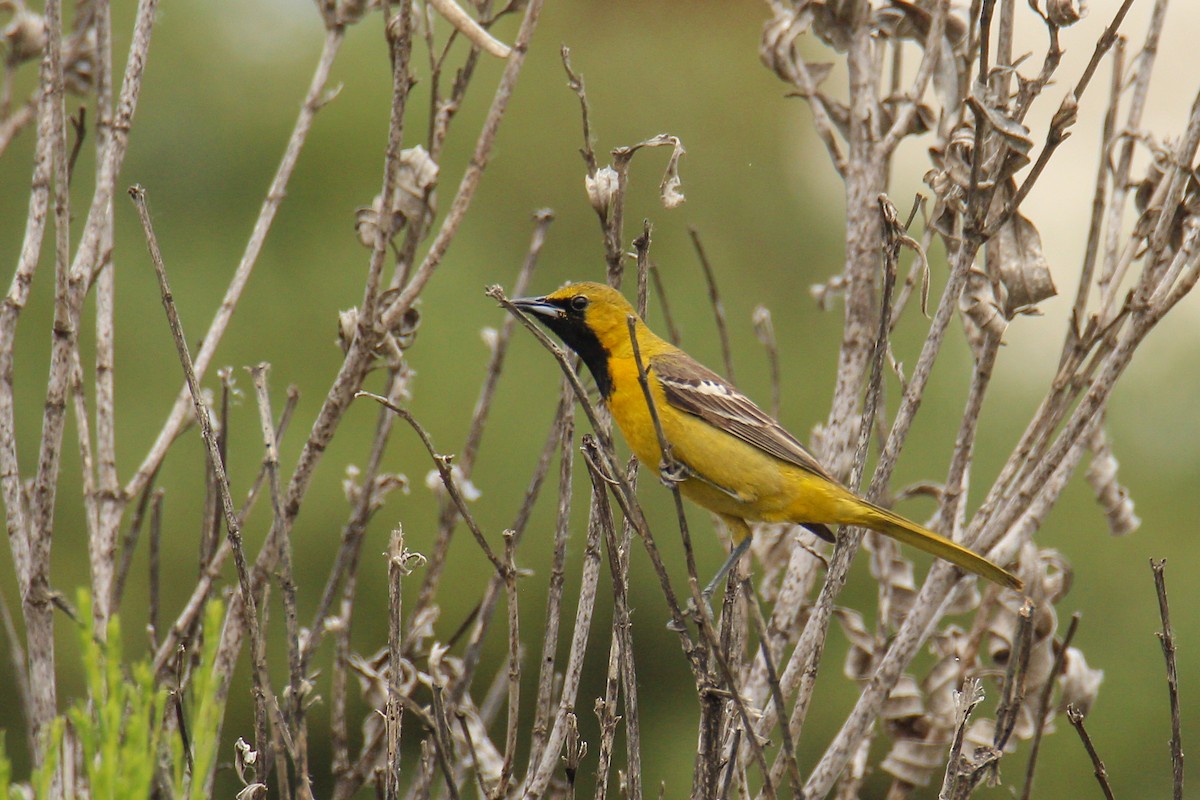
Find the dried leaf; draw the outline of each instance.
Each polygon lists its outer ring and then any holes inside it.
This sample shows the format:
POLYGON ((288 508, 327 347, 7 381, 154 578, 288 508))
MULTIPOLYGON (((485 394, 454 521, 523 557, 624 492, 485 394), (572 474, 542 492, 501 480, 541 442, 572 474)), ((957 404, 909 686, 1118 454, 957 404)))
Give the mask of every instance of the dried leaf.
POLYGON ((968 272, 966 284, 959 298, 959 308, 963 318, 964 326, 968 341, 976 355, 980 353, 988 337, 1000 338, 1007 329, 1008 321, 1003 311, 1000 301, 996 298, 992 283, 985 272, 976 268, 971 268, 968 272))
MULTIPOLYGON (((966 210, 974 145, 974 128, 969 122, 962 122, 951 131, 944 146, 934 146, 929 149, 930 158, 935 168, 925 174, 924 181, 932 190, 936 200, 929 224, 938 232, 950 240, 957 240, 956 220, 966 210)), ((988 182, 980 177, 980 188, 988 188, 988 182)))
MULTIPOLYGON (((1035 732, 1035 698, 1040 697, 1052 675, 1056 650, 1057 616, 1053 606, 1065 595, 1070 583, 1069 573, 1060 556, 1052 551, 1043 551, 1034 557, 1024 551, 1022 563, 1039 565, 1037 570, 1026 569, 1021 575, 1026 579, 1027 594, 1037 604, 1033 619, 1029 658, 1024 680, 1024 702, 1020 708, 1010 744, 1017 740, 1030 738, 1035 732)), ((986 650, 995 666, 1006 665, 1013 651, 1013 640, 1017 630, 1017 609, 1025 601, 1021 598, 1001 598, 996 612, 988 621, 986 650)), ((1078 682, 1077 696, 1089 702, 1094 698, 1101 676, 1082 664, 1076 665, 1078 682)), ((972 741, 982 745, 992 743, 992 721, 979 721, 971 730, 972 741)), ((1065 701, 1058 706, 1059 712, 1065 707, 1065 701)), ((1060 684, 1066 679, 1059 677, 1060 684)))
POLYGON ((833 613, 841 626, 851 646, 847 654, 843 670, 844 675, 853 680, 860 681, 868 679, 874 670, 874 660, 875 638, 867 629, 861 615, 854 610, 842 607, 836 607, 833 613))
POLYGON ((18 5, 8 24, 0 34, 6 46, 6 62, 9 67, 40 57, 47 41, 47 32, 45 18, 18 5))
POLYGON ((1072 705, 1086 715, 1097 697, 1104 675, 1103 670, 1093 669, 1088 666, 1082 652, 1075 647, 1071 647, 1065 652, 1063 671, 1060 681, 1062 694, 1060 698, 1059 707, 1064 710, 1068 705, 1072 705))
MULTIPOLYGON (((1053 638, 1057 628, 1057 615, 1051 603, 1039 601, 1036 605, 1032 625, 1031 646, 1026 680, 1027 694, 1029 685, 1043 685, 1048 678, 1053 661, 1053 638)), ((996 613, 989 619, 987 629, 990 635, 987 650, 994 664, 1006 667, 1015 647, 1015 637, 1019 629, 1018 613, 1026 599, 1021 597, 1001 598, 996 613)), ((1031 586, 1028 590, 1029 595, 1036 598, 1039 587, 1031 586)))
POLYGON ((771 348, 775 347, 775 334, 770 310, 765 305, 759 304, 752 310, 752 325, 758 340, 764 347, 771 348))
MULTIPOLYGON (((933 75, 934 90, 943 110, 953 110, 958 108, 962 101, 962 88, 964 84, 962 69, 966 61, 958 57, 965 47, 969 28, 965 18, 953 12, 962 10, 956 8, 946 15, 943 35, 938 43, 939 51, 933 75)), ((912 41, 923 48, 927 41, 933 21, 933 13, 928 7, 933 4, 927 1, 914 3, 903 0, 891 0, 890 5, 876 10, 872 22, 879 34, 912 41)), ((930 114, 936 122, 936 117, 930 109, 930 114)))
POLYGON ((684 194, 680 191, 681 181, 679 174, 679 160, 686 152, 678 138, 673 136, 664 137, 672 144, 673 150, 660 185, 660 198, 665 208, 670 209, 681 205, 685 200, 684 194))
POLYGON ((814 15, 813 6, 810 2, 796 5, 774 4, 774 18, 764 25, 763 38, 759 50, 760 58, 764 64, 786 82, 792 83, 795 72, 795 63, 798 56, 795 42, 797 38, 811 30, 814 15))
POLYGON ((996 721, 991 718, 979 718, 970 723, 963 738, 964 744, 963 750, 990 748, 995 739, 996 721))
POLYGON ((948 737, 933 740, 923 739, 898 739, 879 766, 882 770, 911 786, 927 786, 944 770, 949 742, 948 737))
POLYGON ((872 550, 874 557, 869 560, 871 572, 876 581, 888 588, 887 623, 898 627, 911 609, 917 596, 917 591, 912 564, 896 546, 886 546, 879 548, 874 546, 875 537, 868 536, 864 543, 872 550))
MULTIPOLYGON (((782 607, 793 601, 792 608, 805 606, 798 598, 808 598, 813 585, 828 566, 820 551, 825 546, 806 528, 788 523, 756 523, 752 526, 753 534, 751 547, 756 561, 763 567, 758 581, 758 591, 765 603, 777 603, 782 607)), ((801 610, 801 618, 789 623, 797 636, 803 625, 803 616, 808 612, 801 610)))
POLYGON ((1078 100, 1073 92, 1069 92, 1064 98, 1051 120, 1051 134, 1057 137, 1057 141, 1061 142, 1070 135, 1066 129, 1071 127, 1078 121, 1078 100))
POLYGON ((431 0, 428 4, 433 7, 452 25, 477 47, 486 52, 500 59, 507 59, 511 52, 511 47, 493 37, 482 25, 473 18, 454 0, 431 0))
POLYGON ((397 163, 391 199, 385 210, 382 195, 376 195, 370 206, 357 208, 355 228, 360 241, 365 247, 374 248, 377 237, 384 231, 389 213, 391 217, 390 228, 394 234, 402 230, 408 221, 419 219, 426 222, 432 219, 436 207, 434 189, 438 180, 439 167, 421 145, 402 150, 397 163))
POLYGON ((884 702, 882 717, 886 720, 894 721, 899 720, 910 720, 914 718, 922 717, 925 713, 924 697, 915 679, 909 675, 903 674, 884 702))
POLYGON ((359 311, 357 307, 353 307, 349 309, 338 312, 338 344, 344 354, 348 352, 351 344, 357 332, 359 317, 359 311))
MULTIPOLYGON (((933 129, 937 121, 937 115, 929 105, 922 103, 916 103, 915 112, 911 117, 907 128, 902 135, 918 135, 926 133, 933 129)), ((885 127, 890 127, 897 113, 912 103, 911 99, 901 95, 891 95, 883 100, 884 121, 885 127)))
POLYGON ((847 52, 854 33, 853 9, 854 3, 836 1, 830 2, 812 3, 813 13, 813 32, 826 44, 838 52, 847 52))
MULTIPOLYGON (((1162 203, 1170 182, 1163 180, 1172 169, 1173 153, 1167 148, 1152 142, 1150 146, 1153 154, 1153 159, 1135 193, 1135 206, 1141 214, 1135 225, 1134 238, 1148 238, 1157 223, 1157 219, 1162 210, 1162 203)), ((1170 244, 1176 251, 1182 246, 1185 224, 1189 216, 1200 214, 1200 181, 1194 171, 1189 174, 1180 205, 1175 208, 1170 231, 1170 244)))
MULTIPOLYGON (((479 499, 482 493, 464 473, 459 465, 455 464, 450 466, 450 477, 463 499, 470 503, 479 499)), ((441 472, 437 469, 432 469, 426 474, 424 483, 427 489, 440 497, 445 496, 446 488, 441 472)))
POLYGON ((1058 27, 1066 27, 1079 21, 1087 15, 1087 8, 1085 0, 1048 0, 1046 10, 1047 21, 1058 27))
POLYGON ((1117 475, 1118 463, 1107 438, 1102 428, 1097 428, 1089 443, 1093 455, 1086 472, 1086 478, 1094 493, 1104 513, 1112 535, 1123 536, 1136 530, 1142 522, 1134 511, 1134 505, 1127 489, 1119 483, 1117 475))
POLYGON ((1018 313, 1025 313, 1036 304, 1057 294, 1048 263, 1044 255, 1039 233, 1033 223, 1018 211, 1001 227, 996 236, 987 246, 987 273, 997 279, 1003 291, 1002 308, 1006 318, 1010 320, 1018 313))
MULTIPOLYGON (((796 63, 803 64, 803 69, 807 74, 808 80, 813 88, 818 87, 829 75, 832 71, 834 64, 830 62, 811 62, 805 61, 796 63)), ((804 96, 803 92, 793 92, 788 96, 804 96)))
POLYGON ((981 101, 974 95, 970 95, 966 101, 977 115, 986 118, 991 128, 1002 137, 1007 147, 1016 152, 1026 156, 1033 148, 1033 141, 1029 128, 1005 114, 1003 110, 995 108, 981 101))
POLYGON ((348 25, 357 22, 365 15, 369 8, 370 4, 370 0, 341 0, 337 8, 337 18, 338 22, 344 25, 348 25))
POLYGON ((619 186, 619 175, 611 166, 604 166, 593 175, 585 176, 585 188, 590 204, 603 219, 607 219, 613 205, 619 186))
POLYGON ((963 690, 954 692, 955 722, 955 727, 960 729, 965 726, 976 706, 983 701, 985 695, 982 683, 978 678, 971 678, 964 681, 963 690))
POLYGON ((616 148, 613 152, 613 157, 619 166, 627 163, 637 151, 643 148, 670 146, 672 151, 660 185, 660 199, 666 209, 674 208, 683 203, 685 198, 680 190, 679 161, 686 151, 678 137, 668 134, 661 134, 632 146, 616 148))
POLYGON ((407 219, 414 219, 432 206, 432 201, 427 202, 427 196, 436 184, 439 173, 439 166, 422 146, 418 145, 401 151, 398 161, 395 183, 395 194, 393 208, 407 219))
MULTIPOLYGON (((369 707, 375 709, 383 709, 386 705, 390 675, 390 651, 385 647, 366 658, 357 654, 351 654, 349 661, 349 666, 358 679, 360 689, 364 703, 369 707)), ((402 660, 401 693, 410 696, 415 689, 418 678, 418 670, 407 660, 402 660)))
MULTIPOLYGON (((964 751, 968 749, 965 745, 969 744, 976 750, 975 763, 981 763, 981 755, 985 758, 995 759, 999 754, 995 747, 996 723, 993 718, 979 718, 972 723, 964 738, 964 751)), ((1020 741, 1027 740, 1032 737, 1036 727, 1030 707, 1027 703, 1021 707, 1011 735, 1004 748, 1005 753, 1015 752, 1020 741)))
POLYGON ((925 692, 929 718, 939 728, 950 729, 955 725, 957 695, 964 672, 969 674, 976 671, 973 663, 963 663, 971 652, 978 653, 978 649, 972 648, 965 632, 957 626, 951 624, 931 638, 930 649, 938 659, 921 684, 925 692))
POLYGON ((877 35, 912 41, 922 46, 928 36, 932 23, 932 14, 917 4, 900 0, 890 0, 889 4, 874 9, 871 21, 877 35))
POLYGON ((407 621, 408 627, 407 639, 412 643, 414 652, 422 652, 423 643, 434 636, 434 624, 440 616, 440 606, 433 604, 421 610, 407 621))
POLYGON ((503 752, 497 747, 488 734, 487 728, 474 704, 469 701, 469 695, 465 695, 456 712, 457 716, 465 723, 466 729, 465 733, 462 725, 451 725, 455 740, 459 743, 461 752, 469 752, 473 754, 473 764, 486 786, 495 785, 500 779, 504 762, 503 752))
POLYGON ((812 284, 809 289, 810 294, 816 302, 818 307, 821 311, 829 311, 833 298, 844 294, 846 283, 845 274, 838 274, 831 277, 826 283, 812 284))
POLYGON ((242 738, 240 736, 235 743, 235 754, 234 765, 237 776, 245 788, 238 795, 239 800, 242 800, 243 796, 248 800, 266 795, 266 787, 255 781, 260 766, 258 760, 260 753, 242 738))
MULTIPOLYGON (((390 492, 398 490, 405 494, 409 494, 409 482, 406 476, 401 473, 382 472, 376 475, 369 488, 370 494, 370 502, 369 511, 373 513, 381 508, 390 492)), ((364 488, 359 482, 360 470, 355 464, 348 464, 345 469, 342 485, 344 495, 350 505, 357 506, 362 500, 364 488)))

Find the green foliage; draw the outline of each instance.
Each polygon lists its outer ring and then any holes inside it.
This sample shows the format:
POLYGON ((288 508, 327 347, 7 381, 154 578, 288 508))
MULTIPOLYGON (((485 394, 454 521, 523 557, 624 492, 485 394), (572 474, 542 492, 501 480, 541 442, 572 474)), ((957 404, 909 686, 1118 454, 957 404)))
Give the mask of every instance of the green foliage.
MULTIPOLYGON (((109 623, 105 643, 97 642, 85 625, 81 629, 82 657, 88 689, 88 699, 76 702, 67 714, 83 750, 91 798, 149 797, 153 786, 167 691, 155 686, 152 665, 145 660, 132 666, 126 675, 121 656, 121 639, 119 622, 114 616, 109 623)), ((83 620, 91 617, 90 597, 82 589, 79 594, 79 605, 83 620)))
POLYGON ((44 749, 43 760, 39 768, 35 770, 32 776, 32 783, 35 797, 39 800, 52 797, 52 788, 61 752, 65 720, 57 716, 46 735, 47 745, 44 749))
POLYGON ((5 732, 0 729, 0 800, 6 800, 10 797, 11 777, 11 761, 8 756, 5 745, 5 732))
MULTIPOLYGON (((88 695, 74 702, 65 715, 56 719, 48 733, 43 762, 30 778, 34 796, 40 800, 51 797, 54 777, 60 758, 67 721, 83 750, 88 796, 94 800, 151 797, 164 748, 163 733, 169 690, 155 685, 153 666, 148 658, 128 666, 123 663, 119 620, 111 618, 104 643, 94 638, 88 625, 80 625, 81 657, 88 695)), ((218 682, 212 677, 224 608, 216 599, 208 604, 201 633, 207 632, 200 659, 194 667, 184 703, 194 767, 190 767, 181 735, 171 735, 166 746, 174 798, 206 798, 205 784, 215 766, 218 749, 218 732, 225 704, 217 698, 218 682)), ((11 788, 12 767, 0 729, 0 800, 18 796, 11 788)), ((91 619, 91 600, 86 591, 79 591, 79 617, 85 620, 91 619)))
POLYGON ((219 748, 218 734, 224 712, 224 702, 217 697, 218 683, 213 674, 224 611, 222 603, 213 599, 206 609, 203 627, 203 645, 199 663, 194 667, 184 706, 186 718, 189 722, 188 734, 192 752, 192 766, 189 772, 182 739, 177 736, 171 738, 170 743, 174 791, 174 797, 200 800, 207 797, 206 783, 215 766, 219 748))
MULTIPOLYGON (((45 749, 45 759, 40 768, 36 769, 31 777, 31 782, 35 797, 41 800, 52 796, 51 791, 54 775, 57 767, 62 744, 62 736, 64 728, 64 721, 62 717, 55 719, 45 738, 50 743, 45 749)), ((0 800, 12 800, 26 796, 12 786, 12 765, 5 743, 5 731, 0 728, 0 800)))

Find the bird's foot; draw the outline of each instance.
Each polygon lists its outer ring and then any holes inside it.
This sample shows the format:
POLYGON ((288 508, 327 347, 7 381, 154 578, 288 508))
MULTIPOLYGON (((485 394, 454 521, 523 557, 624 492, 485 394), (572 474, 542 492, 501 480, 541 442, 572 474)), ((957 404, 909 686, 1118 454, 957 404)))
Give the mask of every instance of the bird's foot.
MULTIPOLYGON (((699 610, 693 597, 689 599, 681 611, 681 619, 685 621, 698 621, 701 612, 708 617, 710 623, 714 622, 714 616, 712 608, 712 592, 706 589, 701 592, 702 606, 703 611, 699 610)), ((666 623, 667 629, 673 632, 683 632, 687 627, 679 621, 673 618, 666 623)))
POLYGON ((670 489, 692 476, 692 472, 685 464, 675 459, 671 458, 662 460, 659 465, 659 478, 663 485, 670 489))

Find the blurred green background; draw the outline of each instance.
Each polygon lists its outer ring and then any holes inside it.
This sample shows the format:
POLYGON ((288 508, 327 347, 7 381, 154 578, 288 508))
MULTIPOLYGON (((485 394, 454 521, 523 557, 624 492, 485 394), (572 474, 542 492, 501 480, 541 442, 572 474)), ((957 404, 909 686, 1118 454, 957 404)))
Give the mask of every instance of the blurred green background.
MULTIPOLYGON (((680 136, 689 152, 681 165, 687 204, 667 212, 655 200, 665 152, 646 151, 634 159, 627 234, 646 216, 654 225, 653 245, 687 349, 715 367, 721 357, 687 225, 699 228, 723 290, 740 385, 764 402, 770 397, 766 362, 748 321, 756 303, 770 307, 781 351, 784 423, 802 437, 827 414, 841 325, 840 306, 820 313, 808 289, 840 270, 843 193, 808 125, 807 109, 757 59, 766 6, 747 2, 573 2, 549 3, 473 208, 422 302, 424 321, 409 359, 417 373, 411 407, 443 453, 460 449, 488 354, 479 332, 504 318, 482 291, 491 282, 510 286, 527 248, 533 210, 549 206, 557 215, 533 285, 546 291, 569 279, 603 279, 603 249, 594 213, 584 198, 578 102, 566 87, 558 47, 567 44, 589 90, 599 154, 666 132, 680 136)), ((1060 549, 1075 567, 1075 585, 1058 614, 1083 613, 1076 644, 1107 677, 1087 723, 1119 797, 1165 796, 1170 790, 1169 717, 1149 557, 1167 558, 1185 704, 1184 746, 1200 737, 1200 722, 1186 703, 1199 669, 1200 614, 1191 587, 1200 483, 1196 301, 1192 298, 1152 335, 1111 404, 1109 430, 1144 527, 1132 536, 1113 540, 1080 475, 1039 534, 1040 545, 1060 549)), ((290 0, 176 0, 161 7, 144 88, 120 185, 144 184, 185 328, 194 343, 205 329, 240 255, 310 79, 323 34, 312 4, 290 0)), ((358 304, 368 256, 354 234, 354 208, 368 204, 380 186, 390 81, 380 19, 376 14, 350 30, 332 77, 342 93, 320 112, 263 253, 215 363, 234 366, 246 395, 232 412, 230 470, 236 497, 259 469, 260 442, 246 365, 270 361, 277 408, 291 383, 302 396, 282 453, 288 471, 342 358, 334 337, 337 311, 358 304)), ((1036 406, 1054 369, 1078 268, 1098 144, 1097 110, 1085 103, 1083 122, 1026 206, 1041 230, 1062 297, 1044 303, 1045 316, 1019 319, 1011 332, 984 415, 972 492, 977 502, 1036 406)), ((180 374, 133 208, 118 195, 116 252, 118 452, 122 481, 138 466, 179 389, 180 374)), ((643 550, 634 548, 634 632, 641 680, 647 787, 665 781, 669 798, 687 793, 696 736, 693 687, 643 550)), ((518 332, 475 472, 477 517, 494 540, 513 518, 553 413, 558 371, 532 339, 518 332)), ((377 410, 362 402, 351 410, 322 463, 295 528, 295 556, 302 620, 310 619, 349 508, 340 487, 346 463, 364 464, 377 410)), ((387 530, 401 522, 411 549, 426 550, 436 527, 436 503, 423 482, 430 465, 414 436, 399 429, 385 464, 411 478, 411 494, 394 496, 375 520, 365 550, 353 643, 366 654, 385 643, 384 616, 387 530)), ((194 580, 204 485, 199 437, 189 433, 165 462, 164 615, 172 616, 194 580)), ((939 365, 895 484, 944 477, 971 363, 966 345, 955 335, 939 365)), ((17 363, 19 452, 26 475, 34 464, 50 340, 51 258, 49 248, 20 322, 17 363)), ((78 451, 69 422, 54 544, 54 585, 69 596, 88 580, 85 532, 78 500, 78 451)), ((15 264, 25 217, 33 137, 28 131, 0 163, 0 262, 15 264)), ((834 631, 822 674, 825 683, 800 744, 805 768, 817 758, 853 700, 855 689, 840 678, 843 639, 834 631)), ((1090 765, 1065 721, 1044 744, 1037 797, 1070 797, 1096 792, 1090 765)), ((452 134, 441 172, 440 203, 449 205, 500 69, 485 58, 452 134)), ((489 567, 475 546, 460 535, 443 588, 439 637, 449 636, 469 611, 489 567)), ((550 554, 550 503, 544 501, 517 560, 535 573, 521 585, 525 631, 540 630, 550 554)), ((604 611, 593 633, 589 678, 578 708, 586 739, 597 741, 590 701, 600 693, 607 648, 604 611)), ((1073 81, 1112 5, 1100 2, 1086 24, 1064 33, 1066 83, 1073 81)), ((131 654, 145 641, 145 550, 122 613, 131 654)), ((670 566, 684 576, 666 494, 649 485, 644 492, 670 566)), ((913 143, 898 167, 890 193, 905 209, 927 166, 922 143, 913 143)), ((1165 136, 1179 131, 1191 86, 1180 94, 1155 93, 1150 127, 1165 136)), ((61 703, 79 694, 77 639, 60 623, 61 703)), ((249 680, 235 682, 225 739, 251 732, 249 680)), ((0 703, 0 728, 23 763, 23 721, 11 692, 0 703)), ((895 346, 900 360, 913 363, 926 323, 912 312, 895 346)), ((721 561, 704 514, 692 513, 704 574, 721 561)), ((1178 26, 1169 27, 1159 81, 1189 59, 1178 26)), ((20 608, 8 547, 0 549, 0 589, 11 608, 20 608)), ((862 564, 842 602, 865 608, 875 593, 862 564)), ((123 64, 133 3, 118 3, 115 30, 118 64, 123 64)), ((426 86, 418 83, 408 145, 424 141, 426 86)), ((255 551, 270 522, 263 502, 245 531, 255 551)), ((571 544, 567 598, 578 583, 581 527, 571 544)), ((325 782, 325 742, 313 742, 319 797, 325 782)), ((76 222, 90 193, 90 180, 78 180, 74 195, 76 222)), ((1003 763, 1010 781, 1023 772, 1024 749, 1003 763)), ((313 736, 326 729, 327 704, 314 708, 313 736)), ((1139 37, 1146 17, 1134 12, 1125 30, 1139 37)), ((10 662, 0 658, 0 685, 13 686, 10 662)), ((491 654, 503 657, 503 630, 495 628, 491 654)), ((1061 94, 1052 86, 1038 131, 1061 94)), ((934 253, 935 294, 946 268, 934 253)), ((510 42, 516 26, 509 19, 496 32, 510 42)), ((94 168, 86 146, 78 170, 94 168)), ((316 661, 328 674, 328 645, 316 661)), ((881 795, 886 775, 869 784, 881 795)))

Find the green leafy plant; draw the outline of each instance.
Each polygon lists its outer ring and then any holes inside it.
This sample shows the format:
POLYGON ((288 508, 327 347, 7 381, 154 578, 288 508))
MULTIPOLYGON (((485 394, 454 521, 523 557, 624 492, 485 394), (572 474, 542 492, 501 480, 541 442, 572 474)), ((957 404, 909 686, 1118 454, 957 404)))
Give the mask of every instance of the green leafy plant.
MULTIPOLYGON (((88 697, 73 704, 67 715, 84 754, 89 788, 92 798, 149 797, 154 782, 167 693, 166 688, 156 688, 151 664, 144 660, 126 669, 122 661, 120 626, 116 616, 108 621, 106 642, 97 641, 86 627, 81 627, 82 658, 88 689, 88 697)), ((79 605, 84 619, 91 619, 91 599, 82 589, 79 593, 79 605)))
MULTIPOLYGON (((206 798, 206 785, 216 763, 224 704, 218 697, 213 673, 219 636, 202 634, 219 631, 225 609, 220 601, 209 602, 200 634, 205 641, 181 700, 185 732, 166 722, 171 691, 155 682, 152 662, 147 658, 129 666, 123 662, 120 624, 117 616, 110 619, 103 642, 93 635, 89 625, 80 625, 81 655, 88 695, 75 701, 65 715, 56 718, 48 729, 44 762, 31 774, 30 789, 38 800, 53 796, 53 780, 60 761, 67 725, 82 749, 88 795, 95 800, 152 796, 164 754, 174 798, 206 798)), ((12 765, 0 730, 0 800, 18 796, 12 788, 12 765)), ((91 597, 85 590, 79 590, 79 619, 91 619, 91 597)))
POLYGON ((224 701, 218 697, 219 682, 215 677, 213 668, 216 661, 224 608, 220 601, 214 600, 209 602, 205 612, 203 628, 205 634, 199 661, 193 669, 184 704, 185 717, 188 721, 187 740, 182 736, 170 737, 170 748, 173 777, 174 796, 178 798, 198 799, 207 797, 206 783, 215 766, 219 748, 220 727, 224 712, 224 701), (184 748, 188 743, 191 749, 190 760, 184 748))

